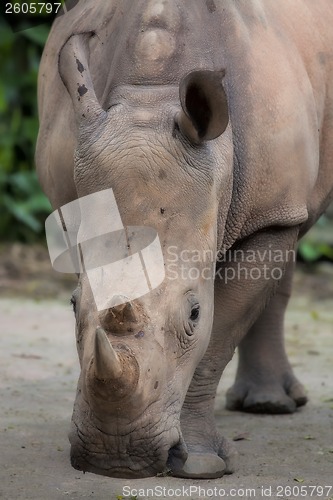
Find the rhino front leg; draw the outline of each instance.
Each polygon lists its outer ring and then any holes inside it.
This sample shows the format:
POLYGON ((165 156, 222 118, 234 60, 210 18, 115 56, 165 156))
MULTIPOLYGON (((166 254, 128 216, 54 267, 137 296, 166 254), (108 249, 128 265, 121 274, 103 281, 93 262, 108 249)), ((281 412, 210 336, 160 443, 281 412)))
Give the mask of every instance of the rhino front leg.
POLYGON ((239 363, 235 383, 229 390, 227 394, 227 409, 232 410, 238 410, 256 413, 293 413, 297 407, 306 404, 307 398, 303 387, 294 375, 286 354, 284 344, 284 316, 291 292, 294 267, 294 262, 290 261, 287 267, 286 272, 276 293, 271 299, 268 305, 241 342, 238 349, 239 353, 239 363))
MULTIPOLYGON (((181 477, 204 478, 214 478, 233 472, 235 463, 235 451, 226 439, 222 437, 217 429, 214 417, 214 406, 217 386, 224 369, 232 357, 237 346, 262 312, 268 300, 273 294, 278 284, 276 279, 266 279, 274 269, 279 268, 282 276, 287 266, 288 252, 295 247, 299 228, 290 228, 282 230, 274 229, 256 234, 241 244, 231 255, 236 257, 218 270, 215 282, 215 306, 214 321, 211 339, 207 351, 196 369, 183 406, 181 417, 181 425, 188 451, 187 462, 178 470, 173 470, 173 474, 181 477), (286 261, 278 263, 273 262, 267 252, 267 248, 278 251, 286 256, 286 261), (243 258, 253 251, 259 258, 256 262, 250 262, 243 258), (251 279, 259 272, 263 275, 261 279, 251 279)), ((279 272, 275 271, 275 277, 279 272)))

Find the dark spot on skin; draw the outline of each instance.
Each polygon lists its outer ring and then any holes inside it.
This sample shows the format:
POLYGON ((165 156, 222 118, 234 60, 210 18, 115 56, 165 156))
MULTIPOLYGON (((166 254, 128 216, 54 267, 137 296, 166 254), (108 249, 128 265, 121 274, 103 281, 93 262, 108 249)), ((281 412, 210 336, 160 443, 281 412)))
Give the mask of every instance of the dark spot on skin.
POLYGON ((164 208, 160 208, 160 213, 163 215, 165 211, 165 209, 164 208))
POLYGON ((133 331, 133 328, 129 328, 126 330, 130 333, 134 332, 133 331))
POLYGON ((215 12, 216 8, 216 6, 214 0, 206 0, 206 5, 209 12, 210 13, 211 13, 215 12))
POLYGON ((166 172, 162 169, 159 170, 158 178, 161 179, 165 179, 167 176, 166 172))
POLYGON ((137 338, 142 338, 144 336, 144 332, 142 331, 140 331, 134 335, 136 339, 137 338))
POLYGON ((154 389, 157 389, 159 383, 158 382, 157 380, 154 385, 154 389))
POLYGON ((323 52, 319 52, 317 55, 318 60, 321 65, 326 65, 328 57, 327 58, 327 53, 323 52))
POLYGON ((85 114, 82 114, 82 117, 85 117, 85 114))
POLYGON ((78 92, 81 97, 88 92, 88 90, 84 84, 80 85, 79 84, 78 91, 78 92))
POLYGON ((79 72, 82 73, 85 69, 82 63, 76 58, 77 67, 79 72))

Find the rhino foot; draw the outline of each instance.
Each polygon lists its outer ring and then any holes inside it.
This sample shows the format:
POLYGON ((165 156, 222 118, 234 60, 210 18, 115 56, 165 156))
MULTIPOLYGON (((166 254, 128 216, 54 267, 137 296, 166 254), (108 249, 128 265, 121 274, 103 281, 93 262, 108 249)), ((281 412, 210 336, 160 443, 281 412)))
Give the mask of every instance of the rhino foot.
POLYGON ((259 383, 258 380, 252 382, 249 378, 245 379, 237 379, 234 385, 228 390, 226 398, 226 409, 233 411, 241 411, 255 413, 280 414, 294 413, 298 407, 305 405, 307 401, 307 397, 303 385, 291 374, 279 381, 269 384, 267 382, 259 383))
POLYGON ((225 438, 220 436, 218 432, 214 429, 213 435, 207 435, 204 437, 200 432, 194 433, 192 427, 191 438, 188 433, 186 440, 188 455, 186 461, 178 468, 172 468, 172 475, 176 477, 199 479, 212 479, 221 477, 225 474, 230 474, 234 472, 235 468, 235 464, 237 457, 237 452, 233 444, 225 438))
POLYGON ((210 479, 222 477, 226 472, 227 467, 226 464, 222 458, 215 454, 205 453, 189 453, 187 459, 182 468, 179 469, 172 472, 173 476, 184 478, 203 479, 210 479))

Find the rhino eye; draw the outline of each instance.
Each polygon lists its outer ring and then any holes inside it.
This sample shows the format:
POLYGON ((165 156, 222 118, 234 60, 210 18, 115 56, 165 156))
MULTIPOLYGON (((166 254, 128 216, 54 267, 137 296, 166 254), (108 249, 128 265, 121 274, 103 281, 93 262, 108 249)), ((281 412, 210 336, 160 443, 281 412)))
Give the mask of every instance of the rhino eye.
POLYGON ((195 304, 197 305, 192 306, 191 311, 190 318, 189 318, 191 322, 195 322, 199 319, 200 313, 200 308, 199 304, 195 304))

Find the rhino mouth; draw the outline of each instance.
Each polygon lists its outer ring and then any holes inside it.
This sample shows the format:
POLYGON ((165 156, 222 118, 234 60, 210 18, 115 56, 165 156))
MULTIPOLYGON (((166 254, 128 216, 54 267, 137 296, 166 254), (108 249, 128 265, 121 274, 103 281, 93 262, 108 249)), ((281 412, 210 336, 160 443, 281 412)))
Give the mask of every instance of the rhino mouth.
POLYGON ((101 438, 95 435, 90 439, 82 433, 74 423, 69 437, 71 448, 70 457, 73 468, 85 472, 90 472, 100 475, 119 478, 142 478, 155 476, 158 474, 167 475, 181 468, 187 457, 187 449, 179 429, 174 428, 170 431, 165 431, 154 438, 147 436, 147 438, 134 436, 122 436, 122 441, 116 436, 109 436, 101 438))

